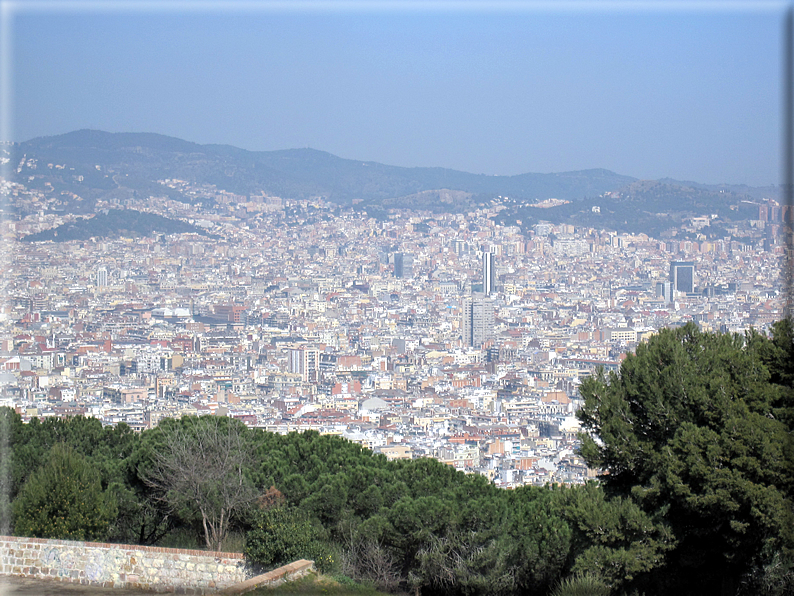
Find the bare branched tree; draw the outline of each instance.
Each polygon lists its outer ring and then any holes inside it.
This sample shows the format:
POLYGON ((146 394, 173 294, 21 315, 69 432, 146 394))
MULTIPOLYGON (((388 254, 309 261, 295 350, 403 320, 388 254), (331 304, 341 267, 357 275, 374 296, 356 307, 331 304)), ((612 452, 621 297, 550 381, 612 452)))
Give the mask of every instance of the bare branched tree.
POLYGON ((392 553, 382 544, 376 540, 350 536, 347 541, 347 545, 342 554, 342 572, 350 577, 355 579, 371 581, 378 589, 386 591, 394 591, 399 585, 401 578, 399 566, 392 553))
POLYGON ((254 463, 253 453, 244 438, 245 426, 237 421, 210 416, 192 419, 186 418, 163 425, 162 430, 163 444, 153 455, 154 465, 145 478, 146 483, 156 491, 158 498, 165 502, 173 512, 197 510, 201 515, 206 545, 209 550, 219 550, 228 531, 233 517, 256 500, 258 492, 246 476, 246 472, 254 463))

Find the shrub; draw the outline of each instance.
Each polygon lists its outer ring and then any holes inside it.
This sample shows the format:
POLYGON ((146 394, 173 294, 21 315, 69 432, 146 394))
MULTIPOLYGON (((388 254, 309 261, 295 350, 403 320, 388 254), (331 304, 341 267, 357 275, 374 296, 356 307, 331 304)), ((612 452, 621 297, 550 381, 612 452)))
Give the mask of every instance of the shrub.
POLYGON ((32 474, 13 503, 14 531, 16 535, 33 537, 80 540, 101 540, 106 537, 112 520, 118 515, 115 497, 108 491, 102 490, 99 474, 86 459, 63 444, 57 444, 52 448, 47 463, 32 474))
POLYGON ((335 558, 331 550, 321 539, 321 530, 297 510, 285 507, 277 507, 269 509, 257 511, 254 517, 252 529, 246 535, 244 554, 249 561, 265 566, 277 566, 289 563, 299 559, 313 560, 318 570, 324 572, 334 567, 335 558))

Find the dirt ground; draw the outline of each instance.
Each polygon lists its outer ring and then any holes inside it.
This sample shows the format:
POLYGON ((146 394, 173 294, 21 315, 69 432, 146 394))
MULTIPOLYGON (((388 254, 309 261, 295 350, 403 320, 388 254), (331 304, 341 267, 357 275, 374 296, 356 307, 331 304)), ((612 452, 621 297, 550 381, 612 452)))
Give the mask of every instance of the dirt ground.
POLYGON ((113 589, 96 587, 57 581, 50 581, 11 576, 0 576, 0 596, 10 595, 19 596, 57 596, 61 595, 70 596, 99 596, 106 594, 113 596, 133 596, 152 595, 152 592, 128 589, 113 589))

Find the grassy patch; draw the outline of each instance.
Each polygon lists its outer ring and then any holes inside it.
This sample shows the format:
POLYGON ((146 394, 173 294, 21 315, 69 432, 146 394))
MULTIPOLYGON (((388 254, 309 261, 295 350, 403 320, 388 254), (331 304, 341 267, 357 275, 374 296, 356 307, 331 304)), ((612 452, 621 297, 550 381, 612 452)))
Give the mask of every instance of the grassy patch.
POLYGON ((370 585, 357 582, 345 576, 328 576, 313 574, 309 574, 294 581, 288 582, 273 588, 260 587, 249 594, 259 596, 276 596, 300 594, 305 595, 337 595, 341 596, 353 594, 360 596, 392 596, 384 592, 380 592, 370 585))

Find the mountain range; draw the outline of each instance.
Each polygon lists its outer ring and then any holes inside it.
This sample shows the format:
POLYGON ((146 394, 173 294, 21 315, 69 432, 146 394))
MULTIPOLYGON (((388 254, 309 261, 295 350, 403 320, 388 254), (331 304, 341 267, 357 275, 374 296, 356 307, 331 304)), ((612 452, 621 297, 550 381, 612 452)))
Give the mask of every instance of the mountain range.
POLYGON ((57 136, 42 137, 4 147, 12 166, 11 179, 29 188, 60 196, 63 210, 78 213, 94 213, 97 201, 114 200, 122 208, 128 199, 167 195, 183 202, 198 202, 197 197, 157 182, 167 179, 181 179, 196 185, 210 185, 241 197, 263 195, 294 199, 322 198, 334 203, 377 211, 402 207, 440 212, 464 212, 500 197, 510 197, 510 209, 530 219, 535 211, 530 206, 551 197, 572 203, 558 208, 537 210, 537 214, 553 221, 562 217, 576 222, 576 213, 593 212, 591 204, 608 202, 626 223, 643 213, 669 215, 671 211, 699 214, 710 212, 732 216, 727 207, 765 197, 779 198, 779 188, 703 184, 671 180, 647 181, 601 169, 554 173, 528 173, 511 176, 492 176, 434 167, 402 167, 341 158, 316 149, 292 149, 273 151, 250 151, 226 145, 202 145, 171 137, 149 133, 111 133, 93 130, 81 130, 57 136))

